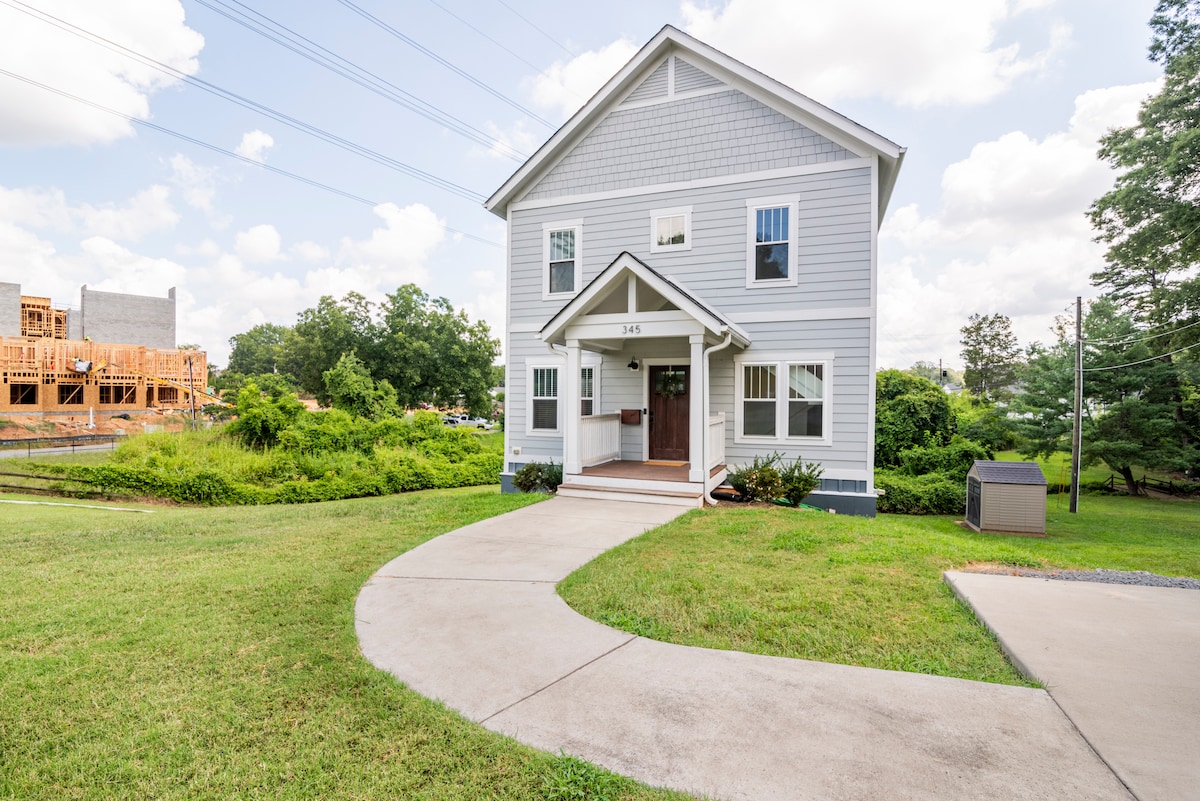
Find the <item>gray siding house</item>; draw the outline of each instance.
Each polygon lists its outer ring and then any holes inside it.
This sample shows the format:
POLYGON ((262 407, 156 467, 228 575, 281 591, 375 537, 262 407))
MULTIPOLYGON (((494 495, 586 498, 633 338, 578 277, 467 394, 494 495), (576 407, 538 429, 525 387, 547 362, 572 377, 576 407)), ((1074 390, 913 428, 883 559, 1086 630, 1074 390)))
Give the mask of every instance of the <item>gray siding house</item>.
POLYGON ((808 502, 846 513, 874 515, 873 458, 877 235, 905 149, 670 26, 663 29, 487 201, 486 208, 508 221, 505 488, 524 463, 553 461, 564 466, 564 494, 701 505, 731 467, 774 452, 823 464, 823 482, 808 502))

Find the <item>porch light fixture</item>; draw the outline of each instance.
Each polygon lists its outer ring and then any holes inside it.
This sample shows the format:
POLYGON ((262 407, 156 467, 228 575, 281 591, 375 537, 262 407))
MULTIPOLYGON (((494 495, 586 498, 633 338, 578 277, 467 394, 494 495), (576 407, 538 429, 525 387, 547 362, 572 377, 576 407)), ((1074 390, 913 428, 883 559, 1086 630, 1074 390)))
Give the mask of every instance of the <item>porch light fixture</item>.
POLYGON ((636 358, 637 357, 633 357, 627 366, 632 371, 637 371, 639 368, 639 364, 636 358))

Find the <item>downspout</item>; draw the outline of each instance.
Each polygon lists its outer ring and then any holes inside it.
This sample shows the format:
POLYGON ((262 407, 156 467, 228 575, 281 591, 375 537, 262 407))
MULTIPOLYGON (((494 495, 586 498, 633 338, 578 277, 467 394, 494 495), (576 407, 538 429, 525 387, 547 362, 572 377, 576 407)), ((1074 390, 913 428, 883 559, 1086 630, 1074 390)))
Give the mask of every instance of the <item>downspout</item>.
POLYGON ((703 351, 703 372, 705 383, 703 388, 702 409, 702 414, 704 426, 704 433, 701 444, 701 449, 704 491, 703 496, 706 503, 710 505, 716 505, 716 501, 711 497, 707 489, 708 471, 707 463, 708 429, 711 380, 709 370, 709 357, 711 353, 727 348, 732 343, 732 333, 727 326, 723 326, 722 331, 725 335, 724 341, 703 351))

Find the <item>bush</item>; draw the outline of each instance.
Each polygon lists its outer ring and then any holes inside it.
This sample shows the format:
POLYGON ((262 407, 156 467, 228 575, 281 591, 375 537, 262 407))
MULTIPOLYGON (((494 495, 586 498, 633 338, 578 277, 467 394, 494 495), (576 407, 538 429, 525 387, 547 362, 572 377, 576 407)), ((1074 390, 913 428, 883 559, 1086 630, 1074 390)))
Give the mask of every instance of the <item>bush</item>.
POLYGON ((806 464, 799 457, 789 465, 785 464, 781 453, 775 452, 768 456, 756 455, 750 465, 744 465, 729 471, 726 481, 748 502, 767 502, 784 499, 794 506, 798 506, 819 484, 823 469, 819 463, 806 464))
POLYGON ((960 514, 965 511, 966 499, 965 481, 958 481, 938 472, 917 476, 882 470, 876 472, 875 485, 886 492, 877 499, 877 510, 884 513, 907 514, 960 514))
POLYGON ((552 462, 548 463, 530 462, 521 467, 514 476, 513 484, 520 492, 545 492, 554 493, 563 481, 562 466, 552 462))
POLYGON ((917 476, 933 473, 941 473, 950 479, 965 482, 966 476, 975 460, 992 460, 995 454, 984 446, 955 434, 949 444, 944 446, 908 448, 899 453, 900 472, 908 475, 917 476))
POLYGON ((809 494, 820 485, 820 478, 823 473, 823 467, 818 463, 806 463, 798 456, 790 465, 782 466, 779 472, 783 487, 782 497, 793 506, 799 506, 809 494))

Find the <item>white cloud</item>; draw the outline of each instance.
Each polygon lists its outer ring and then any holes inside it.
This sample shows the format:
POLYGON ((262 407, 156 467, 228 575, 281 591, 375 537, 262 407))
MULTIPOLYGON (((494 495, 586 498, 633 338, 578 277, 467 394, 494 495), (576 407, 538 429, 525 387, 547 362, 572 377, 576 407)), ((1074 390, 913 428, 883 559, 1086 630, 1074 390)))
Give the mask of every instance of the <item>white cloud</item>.
POLYGON ((567 62, 556 62, 532 80, 531 94, 534 102, 541 107, 552 109, 567 118, 583 106, 638 50, 638 46, 623 37, 598 50, 585 52, 567 62))
POLYGON ((169 201, 169 188, 159 185, 154 185, 136 195, 122 206, 111 203, 95 206, 86 203, 79 206, 71 206, 60 189, 10 189, 0 186, 0 217, 12 223, 33 228, 108 237, 128 241, 138 241, 149 233, 174 227, 181 218, 169 201))
POLYGON ((235 238, 235 251, 240 258, 249 263, 263 263, 281 259, 281 237, 277 230, 271 225, 264 224, 254 226, 237 234, 235 238))
POLYGON ((104 237, 91 237, 80 243, 81 250, 88 259, 89 268, 92 272, 92 280, 81 280, 91 289, 156 296, 165 296, 169 289, 185 281, 186 269, 181 265, 168 259, 148 257, 131 251, 104 237), (96 280, 97 275, 104 277, 96 280))
POLYGON ((485 152, 491 156, 501 158, 510 158, 515 160, 518 154, 528 158, 541 143, 542 139, 539 134, 531 130, 526 120, 517 120, 510 129, 505 130, 490 121, 485 124, 485 131, 498 142, 487 150, 481 147, 472 148, 473 153, 485 152))
POLYGON ((235 150, 237 154, 260 163, 265 162, 267 150, 274 146, 274 138, 261 130, 255 129, 244 134, 240 143, 235 150))
POLYGON ((1006 91, 1017 78, 1041 70, 1069 38, 1069 28, 1054 25, 1043 51, 1024 56, 1021 43, 998 43, 998 27, 1020 14, 1052 0, 990 0, 923 0, 917 3, 872 0, 856 3, 853 14, 837 3, 797 3, 793 0, 732 0, 720 7, 703 6, 684 0, 681 10, 689 33, 790 86, 827 104, 843 98, 878 98, 911 108, 980 104, 1006 91))
MULTIPOLYGON (((331 268, 322 272, 323 278, 333 286, 346 286, 345 282, 350 281, 369 286, 380 286, 391 292, 401 284, 412 282, 422 286, 429 278, 425 263, 434 248, 446 238, 442 221, 425 204, 414 204, 401 208, 391 202, 374 207, 373 212, 385 222, 385 227, 373 229, 369 239, 361 242, 343 238, 338 257, 339 268, 331 268)), ((346 289, 356 289, 352 282, 346 289)))
MULTIPOLYGON (((52 25, 36 12, 30 13, 7 6, 0 6, 0 53, 4 53, 4 68, 29 79, 139 119, 150 117, 149 100, 151 93, 177 83, 178 79, 52 25)), ((72 0, 42 0, 38 10, 155 59, 189 75, 199 69, 197 57, 204 43, 203 36, 185 25, 183 7, 174 0, 110 0, 101 4, 72 0)), ((7 76, 0 83, 0 143, 29 145, 105 143, 132 134, 132 125, 124 119, 7 76)))
POLYGON ((894 210, 880 235, 886 251, 896 245, 907 254, 881 263, 879 307, 879 365, 906 367, 915 360, 945 358, 950 365, 959 363, 958 331, 970 313, 1009 315, 1021 344, 1048 340, 1051 320, 1078 295, 1094 294, 1088 278, 1102 262, 1103 246, 1093 241, 1094 234, 1084 214, 1092 202, 1111 187, 1114 173, 1096 157, 1097 139, 1108 128, 1133 123, 1140 100, 1157 89, 1154 83, 1092 90, 1076 97, 1075 110, 1065 131, 1052 133, 1039 141, 1019 131, 975 145, 967 159, 948 166, 943 173, 941 209, 926 215, 915 204, 894 210))
POLYGON ((328 259, 331 254, 328 248, 312 241, 303 241, 292 245, 289 249, 289 253, 298 259, 311 262, 320 261, 328 259))
POLYGON ((172 172, 171 183, 181 190, 185 201, 188 205, 210 213, 214 211, 212 202, 216 192, 216 168, 199 166, 182 154, 177 154, 170 159, 170 165, 172 172))

